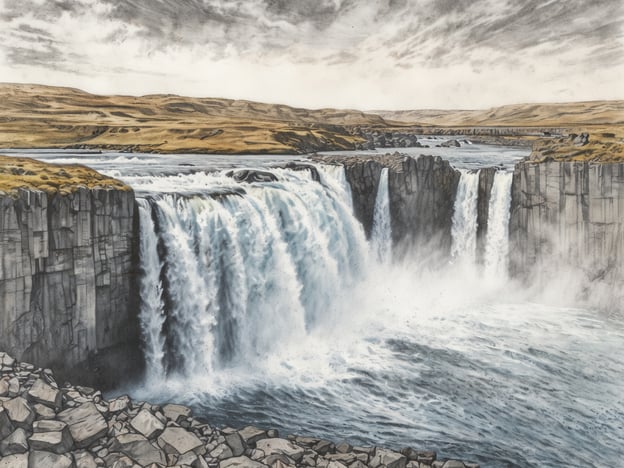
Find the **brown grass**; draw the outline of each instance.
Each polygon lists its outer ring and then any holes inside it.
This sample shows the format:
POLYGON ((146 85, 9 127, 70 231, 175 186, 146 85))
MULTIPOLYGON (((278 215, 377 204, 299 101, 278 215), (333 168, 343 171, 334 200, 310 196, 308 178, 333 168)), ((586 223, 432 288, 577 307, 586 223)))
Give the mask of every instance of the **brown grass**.
POLYGON ((50 164, 27 158, 19 158, 0 155, 0 192, 13 193, 20 189, 34 189, 52 193, 60 193, 65 194, 75 191, 78 187, 95 188, 110 188, 127 191, 130 187, 115 179, 102 175, 94 170, 81 165, 64 165, 50 164))

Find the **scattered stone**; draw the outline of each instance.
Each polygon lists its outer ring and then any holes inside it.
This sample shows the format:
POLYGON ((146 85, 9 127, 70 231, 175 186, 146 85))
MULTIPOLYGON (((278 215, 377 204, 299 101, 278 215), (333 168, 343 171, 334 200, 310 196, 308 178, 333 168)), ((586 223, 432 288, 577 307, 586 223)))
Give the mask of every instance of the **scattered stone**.
POLYGON ((176 454, 180 455, 199 448, 203 445, 200 439, 195 435, 182 428, 168 427, 158 438, 158 445, 168 454, 176 454))
POLYGON ((0 453, 3 457, 12 455, 24 453, 28 451, 27 435, 23 428, 19 428, 14 431, 7 437, 0 441, 0 453))
POLYGON ((26 429, 30 428, 34 420, 35 416, 34 412, 30 408, 27 401, 22 397, 16 397, 3 403, 3 406, 7 413, 7 414, 13 425, 26 429))
POLYGON ((190 417, 192 413, 190 408, 182 405, 172 404, 168 404, 163 406, 162 410, 166 418, 175 422, 178 423, 183 419, 190 417))
POLYGON ((31 449, 36 450, 42 450, 52 452, 56 454, 61 454, 66 453, 72 449, 73 445, 73 440, 68 427, 66 425, 63 430, 50 432, 35 432, 28 440, 31 449))
POLYGON ((9 417, 8 413, 3 406, 0 405, 0 440, 3 439, 13 432, 14 427, 9 417))
POLYGON ((238 432, 241 437, 247 446, 254 447, 259 440, 267 438, 267 433, 263 430, 253 426, 247 426, 238 432))
POLYGON ((371 461, 370 466, 373 468, 383 467, 386 468, 406 468, 407 458, 403 455, 399 453, 384 449, 377 449, 375 455, 371 461))
POLYGON ((32 451, 29 456, 28 467, 33 468, 45 467, 48 468, 72 468, 74 464, 71 457, 64 455, 60 455, 44 451, 32 451))
POLYGON ((283 454, 297 462, 299 462, 302 458, 304 453, 304 449, 284 439, 273 438, 271 439, 263 439, 256 442, 256 448, 263 451, 266 455, 275 454, 283 454))
POLYGON ((165 424, 159 420, 159 419, 146 409, 143 409, 131 420, 130 425, 138 432, 149 439, 157 436, 164 430, 165 424))
POLYGON ((61 406, 62 396, 60 391, 51 386, 42 379, 37 379, 28 392, 28 397, 30 401, 33 401, 58 410, 61 406))
POLYGON ((29 456, 26 452, 25 454, 13 455, 4 457, 0 457, 0 468, 29 468, 29 456))
POLYGON ((122 453, 133 459, 138 465, 145 466, 154 463, 163 465, 166 464, 166 458, 162 451, 157 447, 150 443, 148 439, 141 435, 137 434, 124 434, 115 438, 111 446, 111 450, 122 453))
POLYGON ((108 425, 93 403, 84 403, 78 407, 65 410, 58 414, 58 419, 66 423, 69 427, 72 436, 78 448, 85 448, 89 446, 97 440, 106 435, 108 429, 108 425))
POLYGON ((267 465, 252 460, 244 456, 239 457, 235 457, 219 462, 219 468, 266 468, 267 465))

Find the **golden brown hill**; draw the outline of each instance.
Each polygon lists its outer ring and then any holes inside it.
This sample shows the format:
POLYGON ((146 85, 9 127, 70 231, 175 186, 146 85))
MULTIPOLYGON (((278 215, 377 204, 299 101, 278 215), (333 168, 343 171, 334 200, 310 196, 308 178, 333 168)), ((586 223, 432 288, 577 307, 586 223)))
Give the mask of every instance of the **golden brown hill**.
POLYGON ((112 188, 120 190, 131 190, 128 186, 120 181, 103 175, 94 170, 81 165, 66 165, 50 164, 28 158, 19 158, 0 155, 0 192, 11 193, 21 188, 41 190, 50 193, 66 193, 74 191, 79 187, 94 188, 98 187, 105 188, 112 188))
POLYGON ((104 96, 90 94, 76 89, 22 84, 0 84, 0 148, 102 148, 154 152, 237 153, 298 153, 327 149, 353 149, 359 137, 351 135, 345 126, 386 126, 382 117, 357 111, 327 109, 311 110, 239 100, 182 97, 174 95, 122 96, 104 96))
POLYGON ((624 100, 616 101, 593 101, 568 103, 524 104, 508 105, 482 110, 416 110, 394 111, 373 111, 386 119, 415 124, 423 124, 435 126, 456 127, 568 127, 594 125, 624 125, 624 100))

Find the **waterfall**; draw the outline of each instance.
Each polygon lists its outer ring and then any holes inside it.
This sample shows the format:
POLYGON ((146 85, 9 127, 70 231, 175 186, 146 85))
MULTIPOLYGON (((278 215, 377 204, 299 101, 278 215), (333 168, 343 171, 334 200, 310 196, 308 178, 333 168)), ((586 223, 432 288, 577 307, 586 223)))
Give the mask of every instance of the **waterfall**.
POLYGON ((389 261, 391 254, 392 246, 391 223, 388 175, 388 168, 383 168, 380 177, 374 208, 374 213, 371 237, 371 242, 373 251, 378 261, 384 262, 389 261))
POLYGON ((157 249, 158 239, 154 223, 151 214, 151 208, 148 200, 138 199, 140 223, 140 253, 143 277, 140 287, 141 310, 140 315, 146 363, 147 378, 155 378, 162 376, 164 353, 164 337, 161 333, 165 318, 164 305, 162 298, 162 284, 160 277, 162 266, 157 249))
POLYGON ((477 209, 479 176, 479 172, 474 172, 462 170, 454 206, 454 212, 452 222, 452 248, 451 253, 453 258, 460 258, 464 260, 469 264, 474 264, 476 257, 477 233, 477 209))
POLYGON ((493 279, 503 279, 507 277, 508 271, 509 241, 508 237, 511 199, 511 186, 513 177, 513 173, 504 171, 498 171, 495 175, 490 197, 490 201, 488 209, 488 222, 484 262, 484 268, 486 276, 493 279))
MULTIPOLYGON (((176 371, 185 375, 208 374, 217 368, 261 358, 285 342, 299 340, 310 330, 331 316, 333 301, 358 280, 366 269, 368 247, 363 230, 351 212, 350 197, 343 185, 344 171, 340 166, 340 171, 320 169, 322 183, 314 182, 307 172, 275 170, 278 182, 241 184, 239 194, 203 195, 155 194, 140 202, 142 243, 141 262, 144 271, 141 290, 144 305, 141 316, 151 368, 164 361, 166 373, 176 371), (167 314, 164 319, 161 296, 165 298, 167 314), (152 218, 157 220, 158 232, 154 229, 152 218), (159 244, 162 260, 157 256, 159 244)), ((229 177, 223 184, 231 184, 229 177)))

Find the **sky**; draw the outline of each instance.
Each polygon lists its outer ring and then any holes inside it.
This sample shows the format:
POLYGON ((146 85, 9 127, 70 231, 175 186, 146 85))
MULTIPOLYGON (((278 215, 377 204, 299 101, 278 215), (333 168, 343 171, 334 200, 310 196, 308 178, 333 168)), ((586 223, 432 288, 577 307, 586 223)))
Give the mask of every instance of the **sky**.
POLYGON ((23 82, 75 87, 99 94, 141 94, 164 93, 254 100, 313 108, 328 107, 364 109, 481 108, 520 102, 558 102, 604 99, 624 99, 624 0, 155 0, 0 0, 0 82, 23 82))

